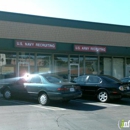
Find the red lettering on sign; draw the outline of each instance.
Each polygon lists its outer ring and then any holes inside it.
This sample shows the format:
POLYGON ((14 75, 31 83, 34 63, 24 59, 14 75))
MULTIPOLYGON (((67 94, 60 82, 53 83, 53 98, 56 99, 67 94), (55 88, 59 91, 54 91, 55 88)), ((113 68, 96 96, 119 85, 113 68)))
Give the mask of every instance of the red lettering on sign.
POLYGON ((56 49, 56 44, 55 43, 47 42, 40 42, 26 41, 16 41, 15 43, 15 47, 29 48, 33 48, 46 49, 56 49))
POLYGON ((106 52, 106 47, 100 46, 93 46, 79 45, 74 45, 74 50, 76 51, 80 51, 84 52, 82 51, 89 52, 106 52))

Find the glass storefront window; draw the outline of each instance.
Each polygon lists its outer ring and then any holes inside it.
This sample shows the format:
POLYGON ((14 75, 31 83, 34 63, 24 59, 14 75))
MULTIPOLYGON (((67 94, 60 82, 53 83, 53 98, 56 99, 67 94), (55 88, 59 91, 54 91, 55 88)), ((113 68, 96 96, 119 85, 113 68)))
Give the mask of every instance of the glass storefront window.
POLYGON ((61 76, 66 79, 68 79, 68 55, 54 55, 54 73, 55 73, 61 76))
POLYGON ((0 79, 11 78, 15 77, 16 75, 16 53, 6 52, 5 53, 3 52, 1 53, 0 54, 0 79))
POLYGON ((20 54, 19 52, 18 66, 18 76, 22 76, 27 73, 34 73, 35 71, 34 67, 35 69, 35 57, 34 53, 27 53, 21 52, 20 54))
POLYGON ((130 58, 127 58, 126 61, 126 76, 130 76, 130 58))
POLYGON ((85 58, 85 74, 97 74, 98 72, 98 58, 97 57, 93 57, 89 56, 91 57, 87 56, 85 58))
POLYGON ((84 74, 84 58, 85 57, 81 56, 79 58, 79 62, 80 72, 79 70, 81 76, 82 75, 84 74))
POLYGON ((100 74, 109 75, 111 76, 112 74, 112 58, 108 57, 100 57, 100 74))
POLYGON ((37 67, 37 72, 41 73, 45 73, 48 72, 46 73, 51 72, 51 55, 39 54, 37 54, 37 58, 35 59, 37 59, 36 63, 37 67))
POLYGON ((72 81, 73 81, 74 78, 79 76, 80 74, 80 60, 82 60, 82 59, 81 57, 79 61, 79 55, 70 55, 70 65, 69 69, 70 67, 69 72, 70 70, 69 75, 70 73, 69 77, 70 75, 69 80, 72 81))
POLYGON ((123 78, 124 76, 124 59, 122 58, 113 58, 113 76, 119 79, 123 78))
POLYGON ((75 64, 79 64, 79 56, 77 55, 70 55, 70 65, 71 63, 75 64))

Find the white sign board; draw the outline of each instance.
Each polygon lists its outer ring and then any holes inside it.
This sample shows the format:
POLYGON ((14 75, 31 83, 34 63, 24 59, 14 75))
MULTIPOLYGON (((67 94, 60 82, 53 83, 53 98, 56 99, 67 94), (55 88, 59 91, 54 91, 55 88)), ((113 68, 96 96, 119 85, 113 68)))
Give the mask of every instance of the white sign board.
POLYGON ((5 54, 0 54, 0 66, 6 65, 6 58, 5 54))

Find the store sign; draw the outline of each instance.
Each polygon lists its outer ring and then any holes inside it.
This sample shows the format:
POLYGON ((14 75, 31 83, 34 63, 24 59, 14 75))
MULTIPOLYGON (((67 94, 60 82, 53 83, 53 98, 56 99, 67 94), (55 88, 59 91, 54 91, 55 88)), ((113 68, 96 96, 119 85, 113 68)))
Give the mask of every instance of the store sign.
POLYGON ((26 48, 33 48, 46 49, 56 49, 56 44, 55 43, 47 42, 41 42, 27 41, 19 41, 19 40, 15 42, 15 47, 26 48))
POLYGON ((91 52, 106 52, 106 47, 100 46, 93 46, 79 45, 74 45, 74 50, 77 51, 91 52))

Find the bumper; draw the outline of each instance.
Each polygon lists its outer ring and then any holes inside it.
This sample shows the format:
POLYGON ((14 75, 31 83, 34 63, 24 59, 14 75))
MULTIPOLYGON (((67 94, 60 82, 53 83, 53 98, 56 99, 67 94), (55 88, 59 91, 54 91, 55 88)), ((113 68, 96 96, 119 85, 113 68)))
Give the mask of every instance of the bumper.
POLYGON ((122 93, 122 97, 130 97, 130 91, 127 91, 122 93))
POLYGON ((113 99, 125 97, 130 97, 130 91, 122 91, 124 92, 112 93, 110 94, 110 98, 113 99))
POLYGON ((110 97, 110 99, 117 99, 122 98, 122 95, 120 94, 111 94, 110 97))
POLYGON ((48 93, 49 98, 52 100, 59 100, 63 101, 66 100, 70 100, 78 98, 82 96, 82 92, 76 92, 74 93, 48 93))

